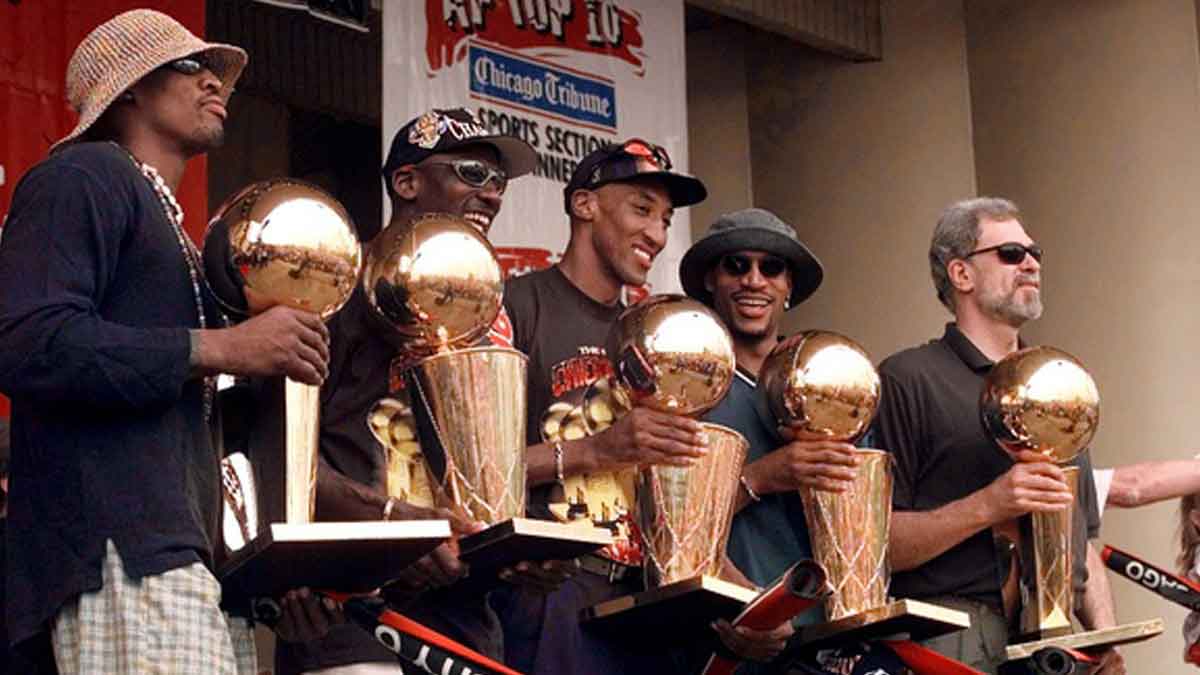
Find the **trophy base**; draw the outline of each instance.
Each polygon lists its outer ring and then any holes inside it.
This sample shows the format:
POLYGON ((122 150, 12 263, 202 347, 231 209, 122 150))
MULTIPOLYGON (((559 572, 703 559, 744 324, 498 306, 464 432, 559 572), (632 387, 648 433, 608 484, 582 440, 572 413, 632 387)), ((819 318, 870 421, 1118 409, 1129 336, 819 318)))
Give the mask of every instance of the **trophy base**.
POLYGON ((822 647, 900 636, 915 641, 920 641, 968 628, 971 621, 967 613, 938 605, 909 599, 902 599, 885 605, 835 620, 801 628, 797 646, 805 650, 822 647))
POLYGON ((758 597, 757 591, 711 576, 699 576, 631 595, 623 596, 583 609, 581 619, 592 629, 628 636, 654 635, 656 640, 672 643, 694 640, 705 631, 711 631, 707 624, 718 618, 734 619, 747 603, 758 597))
POLYGON ((303 586, 350 592, 370 591, 393 579, 398 571, 429 553, 451 536, 449 522, 444 520, 421 520, 415 521, 324 522, 296 524, 272 523, 245 547, 231 554, 221 567, 218 576, 226 589, 249 596, 278 596, 291 589, 303 586))
POLYGON ((524 561, 567 560, 595 551, 613 543, 612 533, 608 529, 527 518, 514 518, 491 526, 482 531, 459 539, 460 559, 470 565, 473 570, 494 570, 524 561))
POLYGON ((1120 625, 1115 627, 1010 645, 1006 648, 1006 656, 1009 661, 1023 660, 1031 657, 1040 649, 1051 647, 1084 651, 1100 649, 1148 640, 1164 632, 1164 621, 1160 618, 1120 625))

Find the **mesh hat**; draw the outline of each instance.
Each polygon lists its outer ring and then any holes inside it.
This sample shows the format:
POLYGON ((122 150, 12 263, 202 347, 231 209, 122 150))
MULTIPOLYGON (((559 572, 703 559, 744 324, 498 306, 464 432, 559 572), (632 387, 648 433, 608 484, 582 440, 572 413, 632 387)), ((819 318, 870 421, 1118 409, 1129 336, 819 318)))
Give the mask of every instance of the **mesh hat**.
POLYGON ((567 214, 571 213, 570 205, 572 194, 581 189, 595 189, 605 184, 652 177, 660 179, 665 185, 674 207, 685 207, 701 202, 707 197, 707 190, 700 180, 689 175, 671 172, 672 166, 669 156, 662 147, 634 138, 619 144, 608 145, 593 151, 583 158, 577 166, 564 190, 564 204, 567 214))
POLYGON ((491 133, 470 111, 464 108, 431 110, 409 121, 394 136, 382 172, 385 182, 395 170, 407 165, 416 164, 433 155, 461 147, 481 144, 493 146, 498 154, 502 167, 510 179, 532 172, 536 165, 536 152, 528 143, 515 136, 491 133))
POLYGON ((97 27, 77 47, 67 67, 66 88, 68 102, 80 117, 75 128, 51 147, 51 151, 76 140, 89 129, 121 94, 154 70, 174 60, 202 53, 209 68, 222 82, 222 96, 227 99, 247 62, 246 51, 234 46, 203 41, 170 16, 153 10, 139 9, 122 13, 97 27))
POLYGON ((772 213, 763 209, 751 208, 724 214, 717 219, 703 238, 699 240, 685 253, 680 265, 680 277, 683 288, 687 295, 710 306, 714 298, 705 286, 705 279, 712 266, 724 255, 741 251, 761 251, 780 257, 787 262, 791 272, 792 288, 789 305, 793 307, 809 297, 822 284, 823 270, 820 262, 799 239, 794 229, 772 213))

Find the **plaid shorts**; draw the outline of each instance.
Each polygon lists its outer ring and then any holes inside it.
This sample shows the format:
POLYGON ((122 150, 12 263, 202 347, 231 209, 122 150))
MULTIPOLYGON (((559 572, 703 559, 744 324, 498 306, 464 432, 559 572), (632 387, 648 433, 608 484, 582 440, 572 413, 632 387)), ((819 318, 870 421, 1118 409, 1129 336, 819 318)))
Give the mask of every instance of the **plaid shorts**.
POLYGON ((56 662, 62 675, 101 673, 112 674, 134 673, 256 675, 257 661, 252 630, 247 620, 228 616, 219 610, 221 589, 218 581, 200 562, 136 580, 127 577, 114 544, 109 539, 103 567, 103 584, 101 590, 83 594, 64 605, 55 618, 52 639, 56 662))

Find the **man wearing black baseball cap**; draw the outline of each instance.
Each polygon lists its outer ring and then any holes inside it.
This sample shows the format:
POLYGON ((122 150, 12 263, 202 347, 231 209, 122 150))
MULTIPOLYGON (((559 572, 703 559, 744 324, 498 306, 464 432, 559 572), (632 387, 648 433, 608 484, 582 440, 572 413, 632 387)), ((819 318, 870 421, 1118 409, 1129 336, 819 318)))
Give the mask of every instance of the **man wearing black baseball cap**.
POLYGON ((514 346, 528 355, 528 479, 532 487, 531 513, 545 517, 563 517, 587 503, 586 517, 615 529, 618 543, 598 555, 581 558, 582 573, 567 581, 559 591, 542 597, 518 589, 493 599, 505 628, 506 659, 513 668, 530 674, 672 672, 668 663, 653 663, 664 650, 643 650, 610 637, 594 634, 579 623, 579 611, 596 603, 640 590, 639 543, 629 532, 620 508, 597 509, 592 495, 584 495, 567 509, 561 486, 581 475, 589 476, 580 486, 615 485, 614 473, 642 464, 688 464, 706 451, 700 426, 694 420, 637 408, 604 430, 588 436, 583 424, 574 424, 588 388, 612 372, 603 347, 609 328, 624 307, 622 288, 643 285, 655 259, 665 246, 674 209, 703 201, 707 190, 697 178, 673 172, 667 152, 651 143, 635 139, 594 151, 580 162, 564 190, 564 204, 572 231, 559 265, 512 280, 506 288, 504 301, 514 329, 514 346), (556 413, 570 410, 560 421, 556 413))
MULTIPOLYGON (((433 506, 432 495, 412 489, 404 502, 389 495, 386 488, 387 457, 397 450, 396 434, 388 431, 402 419, 385 424, 382 435, 371 420, 408 405, 406 392, 392 392, 389 381, 390 365, 400 350, 389 330, 372 314, 361 288, 357 288, 345 307, 330 322, 330 374, 322 390, 320 445, 321 461, 318 479, 318 519, 339 521, 448 518, 458 534, 471 533, 477 526, 433 506)), ((466 109, 431 110, 406 123, 395 135, 381 173, 393 208, 387 227, 401 226, 420 215, 436 212, 464 217, 486 234, 501 207, 508 180, 530 173, 537 159, 533 148, 517 138, 489 133, 466 109)), ((404 598, 406 615, 492 658, 502 658, 501 632, 483 594, 453 585, 467 573, 451 545, 445 545, 398 574, 398 581, 384 591, 387 598, 404 598)), ((318 673, 331 668, 338 674, 400 672, 396 657, 356 625, 333 626, 325 639, 308 643, 281 645, 277 653, 277 671, 282 675, 298 672, 318 673)), ((493 325, 492 341, 508 343, 506 318, 493 325)), ((561 570, 553 568, 532 582, 555 585, 561 570)), ((513 582, 530 581, 519 575, 513 575, 513 582)))

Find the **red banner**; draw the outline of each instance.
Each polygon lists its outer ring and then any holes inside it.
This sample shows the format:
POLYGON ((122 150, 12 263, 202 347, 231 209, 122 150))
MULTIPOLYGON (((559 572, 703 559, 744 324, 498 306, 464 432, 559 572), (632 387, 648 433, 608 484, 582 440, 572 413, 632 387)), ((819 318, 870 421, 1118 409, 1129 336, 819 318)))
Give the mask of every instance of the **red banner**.
MULTIPOLYGON (((436 72, 465 58, 465 40, 473 35, 513 49, 545 47, 609 56, 632 64, 639 75, 644 73, 644 41, 641 32, 641 17, 634 11, 619 8, 612 2, 577 0, 426 0, 427 33, 426 53, 429 72, 436 72)), ((553 58, 553 53, 544 53, 543 58, 553 58)))

